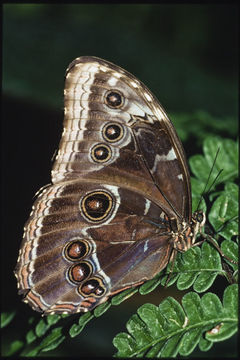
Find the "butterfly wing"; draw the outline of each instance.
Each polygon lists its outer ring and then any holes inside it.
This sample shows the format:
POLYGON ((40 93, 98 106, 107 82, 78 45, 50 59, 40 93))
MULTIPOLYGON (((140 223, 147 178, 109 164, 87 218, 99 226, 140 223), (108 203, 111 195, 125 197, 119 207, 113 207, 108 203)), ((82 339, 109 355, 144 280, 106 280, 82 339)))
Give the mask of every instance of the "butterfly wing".
MULTIPOLYGON (((145 208, 145 199, 137 193, 114 186, 98 185, 96 191, 96 184, 90 182, 86 184, 80 181, 72 181, 51 186, 43 191, 34 204, 33 211, 25 227, 25 233, 16 270, 20 291, 25 297, 24 301, 29 303, 35 310, 42 311, 46 314, 68 312, 72 313, 91 309, 115 293, 151 278, 165 266, 169 255, 170 247, 168 240, 169 236, 161 236, 165 229, 154 226, 143 221, 143 212, 145 208), (86 186, 88 194, 99 193, 94 198, 110 203, 111 208, 105 218, 103 212, 91 212, 92 217, 96 217, 94 222, 89 223, 88 214, 79 203, 86 197, 86 186), (109 199, 103 196, 109 194, 109 199)), ((149 201, 148 205, 151 218, 158 221, 162 210, 149 201)))
POLYGON ((66 72, 65 97, 65 109, 64 130, 60 145, 60 149, 52 171, 52 183, 77 177, 96 179, 97 178, 108 183, 126 184, 130 187, 144 192, 149 198, 153 199, 173 217, 177 217, 183 220, 190 220, 191 214, 191 194, 188 169, 182 145, 171 122, 162 107, 146 86, 129 73, 119 67, 104 60, 93 57, 80 57, 72 62, 66 72), (123 136, 119 141, 110 142, 106 137, 106 130, 105 123, 119 123, 123 128, 123 136), (111 152, 110 158, 106 161, 96 161, 91 155, 93 147, 98 143, 107 145, 106 152, 111 152), (110 93, 120 93, 122 103, 116 107, 107 101, 110 93))
POLYGON ((69 67, 66 74, 64 130, 52 172, 52 185, 45 189, 39 196, 34 204, 32 213, 25 227, 24 236, 15 273, 17 277, 20 291, 33 308, 45 313, 58 312, 76 312, 90 310, 113 294, 152 278, 158 272, 167 265, 172 247, 169 220, 181 221, 190 217, 191 209, 189 176, 181 144, 171 123, 161 106, 146 87, 132 75, 120 68, 106 61, 92 57, 82 57, 75 60, 69 67))

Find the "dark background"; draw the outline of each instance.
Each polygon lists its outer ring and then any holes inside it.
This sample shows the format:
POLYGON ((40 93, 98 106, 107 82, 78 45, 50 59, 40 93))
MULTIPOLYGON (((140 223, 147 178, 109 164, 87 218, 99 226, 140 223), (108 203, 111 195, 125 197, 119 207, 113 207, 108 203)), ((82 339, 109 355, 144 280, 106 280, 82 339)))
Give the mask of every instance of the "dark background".
MULTIPOLYGON (((236 129, 237 103, 237 20, 238 7, 232 3, 207 5, 193 4, 139 4, 129 5, 91 4, 87 5, 9 4, 3 5, 3 50, 2 147, 2 222, 3 226, 1 260, 2 272, 2 310, 11 310, 17 307, 18 313, 15 323, 6 329, 9 340, 18 338, 20 332, 24 329, 26 319, 32 315, 39 317, 29 307, 21 302, 16 289, 16 283, 13 273, 22 236, 23 226, 29 215, 35 192, 42 186, 50 182, 51 158, 58 145, 62 130, 64 73, 69 63, 75 58, 82 55, 92 55, 101 57, 123 67, 144 82, 158 98, 168 113, 173 114, 173 120, 178 130, 177 118, 183 114, 198 111, 205 111, 218 119, 219 123, 229 121, 229 127, 236 129)), ((103 316, 89 323, 80 336, 61 345, 53 354, 62 355, 95 355, 110 356, 115 352, 111 342, 114 335, 121 331, 125 331, 125 324, 130 315, 134 313, 141 304, 148 302, 158 304, 164 297, 171 295, 180 300, 183 293, 176 293, 174 288, 166 289, 158 288, 154 293, 146 296, 136 295, 118 307, 113 307, 103 316)), ((227 356, 234 352, 235 340, 231 339, 221 344, 215 344, 212 351, 200 356, 227 356)), ((184 146, 188 156, 199 150, 191 137, 184 146)), ((220 278, 217 283, 221 285, 226 281, 220 278)), ((196 350, 196 357, 201 354, 196 350)), ((234 139, 238 134, 233 132, 234 139)))

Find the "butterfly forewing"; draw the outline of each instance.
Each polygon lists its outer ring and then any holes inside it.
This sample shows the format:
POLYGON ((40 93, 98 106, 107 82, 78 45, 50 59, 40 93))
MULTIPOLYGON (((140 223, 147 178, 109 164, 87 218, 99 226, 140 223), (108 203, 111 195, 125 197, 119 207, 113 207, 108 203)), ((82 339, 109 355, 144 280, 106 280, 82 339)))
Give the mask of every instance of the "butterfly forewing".
POLYGON ((64 95, 65 103, 64 128, 57 155, 52 171, 52 185, 43 190, 34 204, 32 213, 25 226, 24 236, 15 273, 17 277, 20 291, 34 309, 46 313, 77 312, 90 310, 114 294, 129 287, 135 286, 151 278, 167 265, 177 237, 182 225, 191 221, 191 196, 188 170, 183 149, 172 124, 161 106, 145 85, 128 72, 109 62, 93 57, 79 57, 67 68, 64 95))

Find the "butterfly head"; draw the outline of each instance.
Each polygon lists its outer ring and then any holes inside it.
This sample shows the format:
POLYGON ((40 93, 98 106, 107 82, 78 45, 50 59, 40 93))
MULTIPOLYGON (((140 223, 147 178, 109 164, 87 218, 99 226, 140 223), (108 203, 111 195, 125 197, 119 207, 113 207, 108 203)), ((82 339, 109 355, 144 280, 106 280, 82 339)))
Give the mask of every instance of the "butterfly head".
POLYGON ((193 235, 192 240, 192 244, 196 243, 195 242, 196 237, 198 233, 201 233, 206 221, 206 217, 205 213, 201 210, 197 210, 199 211, 194 212, 192 216, 192 223, 191 221, 192 227, 192 231, 193 235))

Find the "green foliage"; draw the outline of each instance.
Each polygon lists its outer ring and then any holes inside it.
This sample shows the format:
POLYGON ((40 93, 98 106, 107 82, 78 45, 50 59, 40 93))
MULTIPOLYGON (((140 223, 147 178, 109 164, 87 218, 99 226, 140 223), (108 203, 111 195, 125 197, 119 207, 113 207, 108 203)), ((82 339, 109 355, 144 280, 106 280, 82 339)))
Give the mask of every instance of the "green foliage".
POLYGON ((162 301, 158 307, 151 304, 145 304, 138 309, 137 314, 133 315, 127 323, 126 327, 129 333, 121 333, 116 336, 113 341, 114 346, 118 349, 117 357, 176 357, 177 353, 183 356, 188 356, 195 348, 199 343, 199 348, 203 351, 208 350, 214 343, 227 339, 237 332, 238 321, 237 300, 238 295, 237 284, 228 286, 225 290, 222 303, 216 295, 209 292, 201 297, 196 293, 190 292, 182 297, 182 307, 174 298, 169 297, 162 301))
MULTIPOLYGON (((230 139, 222 139, 219 137, 208 136, 203 143, 203 149, 204 155, 200 155, 200 154, 192 156, 189 160, 189 164, 192 172, 194 173, 195 177, 192 183, 193 211, 196 210, 201 194, 208 180, 208 177, 211 171, 211 182, 208 187, 213 183, 211 190, 212 192, 219 185, 223 183, 232 182, 238 177, 238 143, 230 139), (216 155, 219 150, 217 158, 216 155), (214 178, 216 180, 213 184, 214 178), (223 170, 220 174, 218 173, 223 170)), ((228 196, 234 200, 237 189, 233 190, 235 184, 232 185, 227 185, 228 196)), ((214 217, 218 217, 216 213, 214 217)), ((235 207, 235 214, 236 212, 236 205, 235 207)))
POLYGON ((64 341, 65 337, 66 336, 62 334, 62 327, 57 327, 53 329, 52 329, 50 333, 44 338, 38 346, 28 352, 26 352, 25 351, 24 356, 36 356, 40 351, 42 352, 46 352, 52 350, 56 348, 64 341))
POLYGON ((222 118, 213 116, 203 110, 199 110, 192 113, 178 113, 170 114, 170 117, 173 122, 178 134, 183 142, 187 141, 189 139, 196 139, 199 145, 211 134, 213 135, 220 134, 218 135, 224 134, 224 136, 235 136, 238 131, 236 119, 233 117, 227 117, 222 118))
MULTIPOLYGON (((4 4, 3 29, 3 92, 58 107, 62 106, 61 99, 64 69, 75 57, 83 55, 95 55, 120 65, 137 75, 153 92, 167 108, 190 111, 203 108, 212 113, 220 115, 237 114, 238 88, 236 78, 237 71, 236 38, 236 11, 233 6, 228 6, 227 10, 217 4, 210 6, 182 4, 181 6, 169 4, 96 4, 60 4, 37 4, 4 4), (114 36, 108 36, 111 28, 115 29, 114 36), (16 59, 21 59, 21 66, 15 66, 16 59)), ((198 113, 194 116, 187 114, 180 116, 181 130, 185 135, 188 126, 203 139, 207 133, 211 133, 214 129, 225 136, 233 136, 236 131, 236 121, 227 126, 231 119, 227 118, 225 122, 214 118, 207 114, 198 113), (206 119, 202 123, 201 118, 206 119)))

